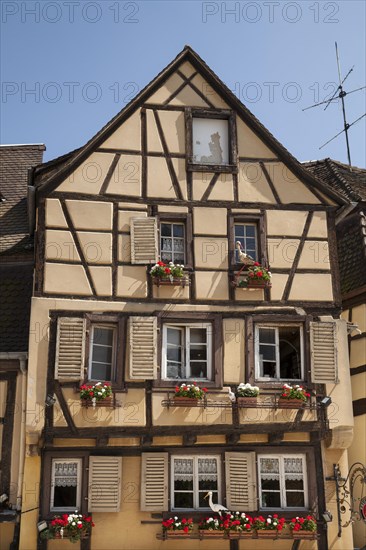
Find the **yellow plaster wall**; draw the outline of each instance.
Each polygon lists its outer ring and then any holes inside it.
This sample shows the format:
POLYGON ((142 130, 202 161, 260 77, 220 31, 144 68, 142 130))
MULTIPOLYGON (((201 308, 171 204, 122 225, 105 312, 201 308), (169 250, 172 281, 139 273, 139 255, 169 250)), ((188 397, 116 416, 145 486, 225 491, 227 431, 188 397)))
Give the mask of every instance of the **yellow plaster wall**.
POLYGON ((37 456, 25 458, 25 463, 23 487, 22 498, 22 517, 20 537, 19 550, 32 550, 37 548, 37 525, 39 514, 38 505, 39 507, 40 481, 41 458, 37 456))
POLYGON ((269 263, 272 268, 280 268, 291 269, 293 262, 297 252, 300 241, 297 239, 290 239, 268 238, 267 241, 268 259, 269 263))
POLYGON ((161 124, 167 145, 168 151, 171 153, 176 153, 185 154, 185 119, 183 111, 174 111, 160 110, 158 113, 161 124))
POLYGON ((365 364, 366 356, 366 338, 361 338, 356 340, 351 340, 350 363, 353 368, 365 364))
POLYGON ((57 190, 63 192, 85 193, 98 195, 99 192, 114 158, 114 154, 110 153, 102 153, 93 153, 58 186, 57 190))
MULTIPOLYGON (((161 402, 167 398, 167 392, 165 393, 154 393, 152 399, 153 423, 158 426, 185 425, 203 425, 207 424, 211 425, 215 423, 220 424, 231 424, 232 420, 232 413, 231 408, 210 407, 206 408, 200 407, 169 407, 171 408, 162 407, 161 402)), ((227 391, 214 395, 211 400, 229 403, 227 391)))
POLYGON ((276 156, 262 141, 251 129, 237 116, 236 119, 237 128, 238 144, 238 155, 242 157, 261 158, 276 158, 276 156))
POLYGON ((299 269, 330 269, 330 265, 329 252, 328 242, 322 241, 305 241, 303 249, 300 258, 298 266, 299 269))
POLYGON ((272 280, 272 287, 270 291, 271 299, 272 300, 281 300, 283 295, 283 292, 287 283, 288 275, 284 274, 280 274, 274 273, 273 272, 271 282, 272 280))
POLYGON ((192 80, 192 82, 202 93, 216 108, 221 109, 228 109, 228 105, 226 103, 213 89, 201 75, 197 74, 192 80))
POLYGON ((147 296, 146 267, 128 266, 119 266, 117 273, 117 296, 135 297, 142 298, 147 296))
POLYGON ((92 294, 92 292, 84 270, 83 266, 79 265, 70 265, 58 263, 49 263, 45 262, 45 268, 44 291, 48 293, 72 295, 74 294, 87 296, 92 294))
POLYGON ((171 94, 175 92, 176 90, 183 82, 182 78, 176 73, 173 73, 159 89, 148 98, 148 103, 163 103, 169 98, 171 94))
POLYGON ((107 202, 103 202, 83 200, 66 200, 66 204, 70 214, 71 219, 74 225, 75 229, 88 230, 112 230, 112 203, 107 202))
POLYGON ((227 300, 229 295, 228 290, 228 283, 227 274, 224 272, 208 271, 203 272, 195 272, 196 282, 196 294, 198 299, 227 300))
POLYGON ((227 210, 223 208, 215 208, 195 207, 193 210, 194 223, 193 228, 194 233, 198 234, 219 235, 227 235, 227 210))
POLYGON ((84 257, 88 264, 103 264, 112 262, 112 233, 100 233, 94 232, 78 231, 77 234, 84 257))
POLYGON ((136 150, 140 150, 141 146, 140 114, 140 109, 137 109, 137 111, 127 119, 124 122, 114 133, 101 144, 100 148, 130 149, 136 150))
POLYGON ((107 188, 106 193, 111 194, 135 197, 141 197, 141 155, 122 154, 113 173, 107 188))
POLYGON ((314 211, 312 220, 309 228, 308 237, 324 238, 328 238, 327 217, 326 212, 319 211, 314 211))
POLYGON ((112 270, 110 267, 100 266, 90 266, 89 270, 98 296, 112 296, 112 270))
MULTIPOLYGON (((195 265, 196 268, 214 268, 227 269, 228 265, 228 240, 224 238, 196 237, 194 239, 195 265)), ((227 273, 223 274, 218 272, 217 276, 223 275, 227 278, 227 273)), ((196 277, 201 275, 200 273, 196 273, 196 277)))
POLYGON ((224 385, 233 384, 237 385, 241 382, 245 380, 244 373, 245 344, 244 329, 244 319, 223 319, 223 334, 224 356, 224 385))
POLYGON ((331 274, 295 274, 289 298, 289 300, 299 300, 322 301, 333 301, 333 296, 331 274))
MULTIPOLYGON (((352 376, 352 397, 353 401, 355 401, 359 399, 364 399, 366 396, 366 377, 364 372, 352 376)), ((366 339, 365 341, 365 346, 366 344, 366 339)), ((365 442, 365 437, 364 440, 365 442)))
POLYGON ((283 204, 288 204, 292 203, 297 204, 319 204, 319 201, 315 195, 310 191, 308 187, 304 184, 281 162, 273 162, 271 163, 265 163, 266 168, 272 181, 283 204))
POLYGON ((149 197, 168 198, 176 199, 177 198, 167 164, 166 159, 159 157, 148 157, 147 162, 147 168, 148 174, 147 183, 148 195, 149 197))
POLYGON ((279 236, 281 235, 289 237, 299 237, 302 235, 306 219, 308 212, 304 211, 284 210, 267 210, 266 213, 267 229, 267 233, 270 237, 272 235, 279 236))
POLYGON ((264 299, 264 290, 262 289, 251 289, 239 288, 235 288, 235 300, 244 302, 247 301, 263 301, 264 299))
POLYGON ((46 226, 48 227, 67 228, 67 223, 63 212, 61 206, 59 199, 46 199, 46 226))
POLYGON ((80 257, 77 251, 74 240, 71 233, 69 231, 61 230, 53 230, 47 229, 45 232, 45 256, 47 260, 50 259, 62 261, 80 261, 80 257))
POLYGON ((352 323, 353 323, 357 324, 360 331, 362 332, 366 332, 366 303, 365 303, 352 308, 352 323))
MULTIPOLYGON (((366 433, 366 415, 361 415, 354 418, 354 430, 355 436, 352 444, 348 451, 349 461, 350 465, 356 462, 361 462, 365 465, 366 451, 365 435, 366 433)), ((355 547, 361 548, 363 546, 366 539, 366 524, 360 520, 352 524, 354 537, 355 547)), ((356 495, 356 498, 361 498, 362 486, 358 484, 355 491, 356 495)))
POLYGON ((8 550, 12 547, 10 546, 13 541, 15 523, 9 523, 11 522, 7 523, 0 523, 0 538, 1 548, 4 550, 8 550))
POLYGON ((276 202, 275 198, 259 163, 249 162, 242 162, 239 164, 238 183, 238 195, 239 201, 246 202, 275 204, 276 202))
POLYGON ((190 292, 189 286, 181 287, 183 286, 159 286, 153 285, 153 297, 159 299, 163 299, 169 301, 169 299, 176 299, 189 300, 190 292))

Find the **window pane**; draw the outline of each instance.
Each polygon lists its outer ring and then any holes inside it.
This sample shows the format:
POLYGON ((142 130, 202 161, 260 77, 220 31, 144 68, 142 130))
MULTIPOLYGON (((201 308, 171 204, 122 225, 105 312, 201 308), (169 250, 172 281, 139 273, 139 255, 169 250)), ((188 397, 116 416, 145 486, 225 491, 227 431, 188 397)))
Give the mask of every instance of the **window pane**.
POLYGON ((165 263, 170 263, 168 262, 172 261, 172 253, 167 252, 163 251, 162 250, 161 257, 162 261, 165 263))
POLYGON ((276 361, 276 347, 271 345, 260 345, 259 350, 260 355, 263 360, 276 361))
POLYGON ((195 117, 192 122, 193 162, 200 164, 228 164, 229 160, 228 120, 201 118, 195 117))
POLYGON ((305 507, 304 493, 290 492, 286 492, 286 503, 288 507, 305 507))
POLYGON ((183 238, 184 236, 184 225, 182 224, 174 224, 173 227, 173 236, 175 237, 179 237, 183 238))
POLYGON ((259 328, 259 339, 260 343, 270 343, 275 344, 275 329, 269 328, 259 328))
POLYGON ((95 363, 93 362, 91 366, 91 374, 90 376, 91 380, 95 380, 110 381, 111 379, 111 364, 95 363))
POLYGON ((279 327, 279 341, 280 363, 280 377, 286 379, 301 379, 301 355, 300 332, 300 327, 279 327))
POLYGON ((206 336, 207 332, 205 328, 204 329, 196 328, 191 328, 190 331, 190 342, 193 343, 206 343, 206 336))
POLYGON ((190 366, 191 374, 190 372, 190 377, 195 379, 198 378, 203 378, 207 379, 207 363, 195 362, 191 362, 190 366))
POLYGON ((204 346, 195 345, 190 347, 190 360, 198 360, 202 361, 207 359, 207 348, 208 347, 204 346))
POLYGON ((77 486, 71 487, 66 486, 64 487, 58 486, 54 488, 54 499, 53 508, 68 508, 72 507, 76 509, 77 505, 76 499, 77 499, 77 486))
POLYGON ((280 508, 281 506, 281 502, 280 493, 278 492, 268 492, 262 491, 262 507, 275 508, 280 508))
POLYGON ((238 239, 238 237, 244 237, 244 225, 235 225, 234 232, 235 230, 235 237, 237 241, 238 239))
POLYGON ((107 363, 111 364, 112 360, 112 353, 113 351, 111 347, 100 346, 94 344, 93 346, 92 359, 93 362, 98 362, 107 363))
POLYGON ((168 362, 172 362, 181 363, 181 348, 177 347, 177 348, 168 347, 167 352, 167 358, 168 362))
POLYGON ((171 237, 172 229, 171 224, 162 223, 161 226, 161 235, 163 236, 167 236, 171 237))
POLYGON ((114 329, 110 328, 94 327, 93 330, 93 343, 100 345, 112 346, 113 344, 113 337, 114 329))
POLYGON ((256 235, 256 229, 255 225, 249 225, 249 224, 245 226, 246 232, 246 236, 249 237, 255 237, 256 235))
POLYGON ((262 479, 262 489, 271 490, 276 490, 274 491, 280 490, 280 480, 279 478, 277 479, 262 479))
POLYGON ((168 345, 174 345, 179 346, 181 345, 181 341, 182 331, 178 329, 167 328, 167 335, 168 345))
POLYGON ((174 488, 175 490, 184 491, 192 491, 193 489, 193 474, 191 477, 191 480, 175 480, 174 483, 174 488))
POLYGON ((174 501, 175 499, 175 508, 193 509, 193 494, 191 493, 181 493, 177 492, 176 491, 174 501))

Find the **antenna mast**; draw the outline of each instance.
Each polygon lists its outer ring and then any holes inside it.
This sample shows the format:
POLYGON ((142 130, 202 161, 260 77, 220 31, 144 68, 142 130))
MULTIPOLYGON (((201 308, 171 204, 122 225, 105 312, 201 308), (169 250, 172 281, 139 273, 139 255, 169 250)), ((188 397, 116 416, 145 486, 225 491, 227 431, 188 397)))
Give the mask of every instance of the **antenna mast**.
POLYGON ((357 89, 347 92, 343 89, 343 85, 346 80, 353 70, 354 66, 350 69, 342 81, 339 57, 338 52, 337 42, 335 42, 335 46, 339 83, 339 85, 336 90, 330 99, 321 102, 302 109, 304 111, 314 107, 326 104, 324 110, 327 109, 331 102, 335 101, 339 98, 340 100, 341 98, 344 127, 344 129, 318 148, 321 149, 330 142, 344 132, 345 134, 347 151, 348 163, 351 168, 351 160, 349 139, 348 132, 349 128, 366 116, 366 113, 361 116, 354 121, 350 124, 347 123, 346 117, 345 100, 345 96, 358 91, 362 90, 366 88, 366 86, 361 87, 357 89))

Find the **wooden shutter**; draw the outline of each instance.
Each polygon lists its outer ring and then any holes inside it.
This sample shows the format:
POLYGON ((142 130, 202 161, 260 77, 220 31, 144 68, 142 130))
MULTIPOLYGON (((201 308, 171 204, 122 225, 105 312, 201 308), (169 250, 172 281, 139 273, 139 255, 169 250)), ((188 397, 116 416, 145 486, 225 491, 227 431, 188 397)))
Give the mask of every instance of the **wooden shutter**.
POLYGON ((225 452, 225 459, 226 489, 226 504, 228 509, 242 511, 253 511, 258 509, 257 500, 256 465, 254 452, 241 453, 237 452, 225 452))
POLYGON ((89 478, 88 501, 88 512, 117 512, 120 510, 121 490, 122 464, 122 458, 118 457, 90 456, 89 461, 89 478))
POLYGON ((338 378, 336 338, 336 334, 337 326, 335 322, 311 322, 310 327, 311 359, 311 380, 315 383, 334 383, 338 382, 338 378))
POLYGON ((80 380, 84 377, 85 337, 85 320, 81 318, 76 318, 60 317, 57 321, 56 356, 55 359, 55 378, 61 380, 67 381, 80 380))
POLYGON ((132 379, 143 380, 156 379, 157 363, 157 317, 137 317, 133 316, 129 318, 129 348, 130 378, 132 379))
POLYGON ((168 510, 168 453, 142 453, 141 480, 141 499, 140 503, 141 507, 141 511, 162 512, 168 510))
POLYGON ((156 263, 158 259, 158 247, 157 224, 156 218, 152 217, 145 218, 131 218, 131 264, 141 264, 156 263))

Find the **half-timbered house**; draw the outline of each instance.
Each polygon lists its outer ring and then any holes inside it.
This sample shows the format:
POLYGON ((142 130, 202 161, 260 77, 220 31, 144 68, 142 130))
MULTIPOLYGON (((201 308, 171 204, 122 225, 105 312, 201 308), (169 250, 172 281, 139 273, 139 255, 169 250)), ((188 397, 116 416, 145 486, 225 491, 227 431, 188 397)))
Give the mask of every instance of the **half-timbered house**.
MULTIPOLYGON (((30 340, 27 428, 39 448, 39 455, 25 458, 25 490, 39 489, 37 506, 22 518, 21 549, 37 547, 36 523, 73 510, 91 513, 96 525, 90 538, 80 542, 85 549, 175 549, 178 543, 162 537, 161 520, 173 516, 199 518, 211 512, 204 495, 212 490, 213 500, 232 510, 264 515, 280 513, 288 518, 313 513, 318 519, 317 539, 304 543, 309 548, 353 548, 350 529, 339 538, 336 520, 326 524, 322 517, 326 509, 336 517, 334 485, 325 481, 335 462, 347 467, 347 448, 352 441, 353 423, 346 322, 339 318, 341 304, 335 236, 335 216, 346 200, 310 173, 257 120, 189 46, 84 147, 35 169, 33 183, 36 194, 36 269, 30 328, 39 336, 30 340), (111 402, 80 401, 80 383, 110 382, 113 395, 111 402), (311 395, 300 408, 285 408, 279 401, 283 383, 304 385, 311 395), (241 259, 246 255, 272 271, 271 285, 247 284, 250 270, 241 259), (194 382, 209 391, 194 405, 174 399, 176 385, 194 382), (158 260, 184 265, 184 277, 161 280, 149 272, 158 260), (240 382, 259 386, 260 394, 255 405, 239 404, 234 395, 240 382)), ((289 533, 275 541, 223 539, 215 542, 215 548, 290 548, 289 533)), ((212 548, 212 540, 201 539, 195 529, 190 539, 179 542, 179 548, 212 548)), ((65 548, 68 542, 53 540, 40 543, 51 548, 65 548)))

